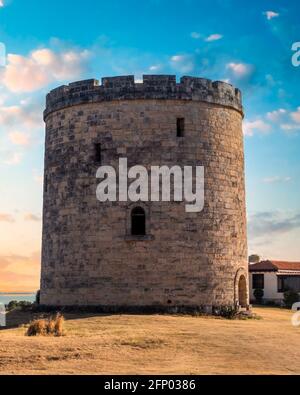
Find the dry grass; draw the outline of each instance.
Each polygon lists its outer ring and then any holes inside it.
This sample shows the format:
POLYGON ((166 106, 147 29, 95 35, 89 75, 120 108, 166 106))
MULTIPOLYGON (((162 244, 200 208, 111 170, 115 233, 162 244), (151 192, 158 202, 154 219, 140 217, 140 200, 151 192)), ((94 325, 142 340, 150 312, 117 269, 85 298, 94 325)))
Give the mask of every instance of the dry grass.
POLYGON ((30 337, 35 336, 54 336, 59 337, 64 335, 64 317, 59 314, 55 317, 50 317, 47 319, 38 319, 31 321, 26 332, 26 335, 30 337))
MULTIPOLYGON (((256 313, 263 318, 259 320, 227 320, 214 318, 179 316, 130 316, 126 315, 112 316, 65 315, 66 323, 67 337, 24 337, 24 327, 0 330, 0 374, 174 374, 300 374, 300 327, 296 328, 291 325, 291 312, 274 308, 256 308, 256 313)), ((14 320, 19 323, 32 320, 27 313, 18 312, 14 320)))

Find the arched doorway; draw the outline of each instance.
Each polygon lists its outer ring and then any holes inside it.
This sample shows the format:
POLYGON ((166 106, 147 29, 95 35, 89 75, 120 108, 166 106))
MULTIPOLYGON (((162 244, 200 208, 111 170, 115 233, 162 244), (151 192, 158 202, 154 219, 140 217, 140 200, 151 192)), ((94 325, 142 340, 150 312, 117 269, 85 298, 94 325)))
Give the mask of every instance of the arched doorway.
POLYGON ((241 275, 239 279, 238 286, 238 302, 239 306, 243 308, 247 308, 247 283, 246 279, 244 275, 241 275))

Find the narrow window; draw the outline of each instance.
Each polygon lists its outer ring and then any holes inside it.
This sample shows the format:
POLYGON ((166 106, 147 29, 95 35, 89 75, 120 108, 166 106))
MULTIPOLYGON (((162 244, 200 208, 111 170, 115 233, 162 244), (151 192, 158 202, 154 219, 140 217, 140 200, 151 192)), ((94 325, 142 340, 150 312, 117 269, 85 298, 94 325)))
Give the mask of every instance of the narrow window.
POLYGON ((146 234, 146 216, 145 211, 142 207, 137 207, 132 210, 131 217, 131 231, 132 235, 137 236, 145 236, 146 234))
POLYGON ((183 118, 177 118, 177 137, 184 137, 185 127, 185 119, 183 118))
POLYGON ((252 275, 253 283, 253 289, 264 289, 264 274, 254 274, 252 275))
POLYGON ((95 159, 96 163, 101 164, 102 160, 102 154, 101 145, 100 143, 96 143, 95 146, 95 159))

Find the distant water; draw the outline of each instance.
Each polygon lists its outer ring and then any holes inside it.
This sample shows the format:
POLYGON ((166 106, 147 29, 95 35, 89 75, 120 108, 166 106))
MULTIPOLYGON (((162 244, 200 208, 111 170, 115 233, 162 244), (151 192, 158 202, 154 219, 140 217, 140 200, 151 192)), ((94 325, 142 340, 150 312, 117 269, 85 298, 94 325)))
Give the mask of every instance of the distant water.
POLYGON ((5 304, 7 304, 11 301, 25 301, 34 302, 35 300, 35 294, 27 293, 0 293, 0 303, 5 304))

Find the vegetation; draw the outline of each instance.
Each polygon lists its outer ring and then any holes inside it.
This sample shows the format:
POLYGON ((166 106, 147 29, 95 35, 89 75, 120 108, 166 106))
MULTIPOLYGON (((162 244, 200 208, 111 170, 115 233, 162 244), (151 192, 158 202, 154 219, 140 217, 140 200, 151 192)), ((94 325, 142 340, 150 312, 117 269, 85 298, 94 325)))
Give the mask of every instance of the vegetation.
POLYGON ((232 307, 222 307, 219 315, 224 318, 229 319, 233 319, 237 317, 238 312, 236 308, 232 307))
POLYGON ((23 311, 27 311, 32 308, 33 304, 31 302, 25 301, 10 301, 6 307, 7 311, 12 311, 16 309, 19 309, 23 311))
POLYGON ((264 295, 264 290, 259 288, 254 290, 254 293, 253 293, 257 303, 260 304, 262 304, 263 299, 264 295))
POLYGON ((26 333, 26 335, 30 337, 35 336, 52 336, 59 337, 64 335, 64 318, 62 315, 58 314, 55 318, 51 317, 48 319, 41 319, 35 320, 30 323, 26 333))
POLYGON ((299 294, 295 291, 291 290, 288 290, 284 292, 284 303, 286 307, 291 308, 295 302, 296 303, 300 301, 300 299, 299 294))
POLYGON ((249 263, 256 263, 260 262, 260 256, 256 254, 252 254, 254 255, 250 255, 249 258, 249 263))

